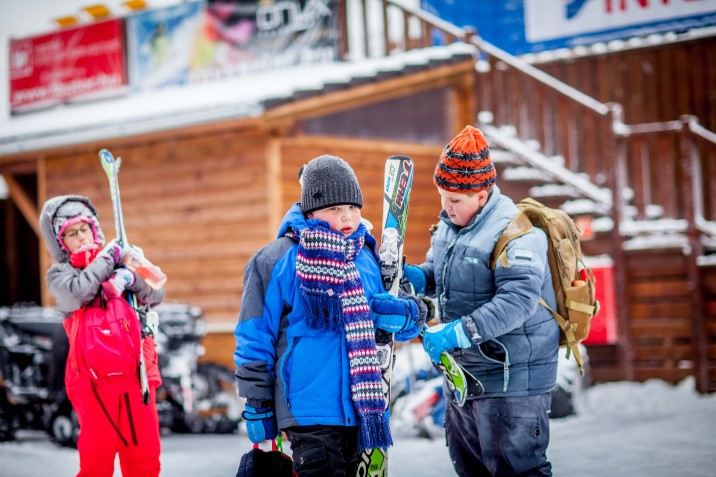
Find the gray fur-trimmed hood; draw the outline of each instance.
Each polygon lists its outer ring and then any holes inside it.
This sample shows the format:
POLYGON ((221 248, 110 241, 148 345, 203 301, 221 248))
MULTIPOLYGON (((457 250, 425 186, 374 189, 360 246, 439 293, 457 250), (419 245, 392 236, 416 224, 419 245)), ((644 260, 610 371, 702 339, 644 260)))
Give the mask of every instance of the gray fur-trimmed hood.
POLYGON ((63 219, 65 220, 75 216, 81 215, 86 217, 92 221, 96 241, 102 247, 105 242, 105 238, 100 226, 96 209, 87 197, 76 195, 64 195, 48 199, 44 205, 40 215, 40 228, 46 245, 53 258, 59 263, 68 262, 70 257, 68 253, 61 245, 57 233, 57 221, 63 219))

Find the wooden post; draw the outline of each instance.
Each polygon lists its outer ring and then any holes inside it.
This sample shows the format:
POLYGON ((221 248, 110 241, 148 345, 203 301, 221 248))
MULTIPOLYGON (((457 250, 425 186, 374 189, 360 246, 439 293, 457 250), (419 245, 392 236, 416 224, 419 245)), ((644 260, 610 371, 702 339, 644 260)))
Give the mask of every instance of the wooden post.
POLYGON ((270 134, 266 147, 267 173, 267 190, 271 191, 268 195, 268 206, 267 237, 273 238, 278 230, 283 216, 283 190, 282 177, 281 154, 281 140, 280 133, 274 130, 270 134))
MULTIPOLYGON (((51 306, 54 299, 50 293, 44 278, 46 273, 52 262, 51 258, 43 239, 40 237, 39 246, 39 260, 41 281, 40 286, 41 304, 44 306, 51 306)), ((41 210, 48 198, 47 185, 47 159, 44 154, 37 158, 37 202, 41 210)))
MULTIPOLYGON (((370 58, 370 48, 369 37, 370 37, 368 21, 367 0, 361 0, 362 12, 362 17, 364 48, 364 58, 370 58)), ((352 55, 351 60, 354 61, 356 60, 355 55, 352 55)))
POLYGON ((340 34, 338 57, 338 59, 344 61, 349 59, 349 46, 348 33, 347 10, 347 0, 340 0, 337 4, 336 13, 338 20, 338 26, 340 34))
POLYGON ((388 5, 386 0, 382 0, 381 4, 382 8, 383 30, 383 38, 384 42, 383 49, 383 56, 388 56, 391 50, 389 31, 388 5))
POLYGON ((704 393, 708 391, 708 354, 707 331, 705 327, 705 314, 701 274, 698 264, 698 258, 703 255, 703 247, 700 240, 700 233, 696 225, 697 218, 702 216, 702 203, 703 197, 702 182, 699 153, 690 130, 690 124, 698 120, 692 115, 685 115, 680 118, 682 123, 680 134, 681 167, 684 183, 682 189, 685 217, 687 221, 687 236, 689 247, 687 257, 687 270, 688 284, 691 300, 692 329, 696 384, 697 391, 704 393))
POLYGON ((618 328, 618 362, 623 374, 623 379, 634 380, 635 376, 627 292, 628 274, 628 266, 623 247, 623 239, 620 233, 620 225, 623 215, 625 201, 623 192, 626 185, 626 148, 625 140, 618 135, 615 129, 615 123, 621 123, 621 106, 612 102, 609 106, 609 111, 605 117, 605 125, 601 130, 603 134, 601 151, 602 159, 607 166, 609 186, 613 193, 613 202, 611 210, 613 225, 611 236, 612 257, 615 265, 615 289, 617 293, 615 298, 618 328))

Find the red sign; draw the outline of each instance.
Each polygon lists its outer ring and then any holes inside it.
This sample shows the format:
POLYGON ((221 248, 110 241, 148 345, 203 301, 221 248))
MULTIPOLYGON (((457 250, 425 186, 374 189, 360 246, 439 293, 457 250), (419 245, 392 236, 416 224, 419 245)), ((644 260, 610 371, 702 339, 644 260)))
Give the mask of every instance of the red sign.
POLYGON ((127 82, 126 78, 124 54, 124 32, 121 20, 117 19, 33 37, 11 40, 9 56, 10 68, 10 104, 13 112, 20 112, 50 106, 67 100, 94 97, 122 91, 127 82))
POLYGON ((587 261, 587 263, 596 278, 596 298, 600 304, 600 311, 592 320, 590 326, 590 332, 588 338, 583 341, 584 345, 597 344, 614 344, 618 342, 617 329, 616 302, 616 294, 614 278, 614 266, 611 260, 595 260, 594 264, 587 261))

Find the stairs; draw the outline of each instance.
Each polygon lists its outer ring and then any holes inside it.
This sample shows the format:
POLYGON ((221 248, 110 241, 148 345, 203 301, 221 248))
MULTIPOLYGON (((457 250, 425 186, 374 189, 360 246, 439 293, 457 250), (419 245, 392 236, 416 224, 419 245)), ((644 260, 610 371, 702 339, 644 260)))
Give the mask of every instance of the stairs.
POLYGON ((584 175, 575 173, 565 168, 561 157, 547 157, 539 152, 539 143, 535 141, 524 141, 516 136, 512 127, 497 128, 488 124, 478 124, 480 128, 486 136, 491 147, 491 154, 498 173, 498 184, 501 190, 516 202, 529 196, 550 207, 563 210, 573 217, 583 233, 582 240, 585 255, 596 256, 609 253, 610 237, 613 227, 613 222, 609 214, 611 199, 610 191, 594 185, 584 175))

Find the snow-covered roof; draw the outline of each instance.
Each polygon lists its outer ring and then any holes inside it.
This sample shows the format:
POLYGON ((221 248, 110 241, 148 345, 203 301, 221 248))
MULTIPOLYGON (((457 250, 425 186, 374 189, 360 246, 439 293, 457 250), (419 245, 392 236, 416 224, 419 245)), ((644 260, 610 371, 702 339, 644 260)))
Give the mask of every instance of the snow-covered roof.
POLYGON ((622 40, 614 40, 607 42, 598 42, 588 45, 581 45, 568 48, 562 48, 527 54, 519 56, 526 62, 532 64, 538 64, 589 56, 650 47, 688 41, 700 38, 716 36, 716 27, 711 26, 700 28, 695 28, 682 32, 668 32, 634 37, 622 40))
POLYGON ((300 97, 322 93, 324 88, 330 84, 331 89, 349 87, 355 82, 376 81, 390 75, 429 68, 474 56, 476 50, 474 46, 462 43, 456 43, 446 46, 438 46, 395 53, 386 57, 294 67, 259 74, 243 76, 187 86, 178 86, 92 102, 63 105, 49 110, 12 117, 0 122, 0 156, 86 142, 147 133, 232 119, 259 117, 268 107, 300 97))

